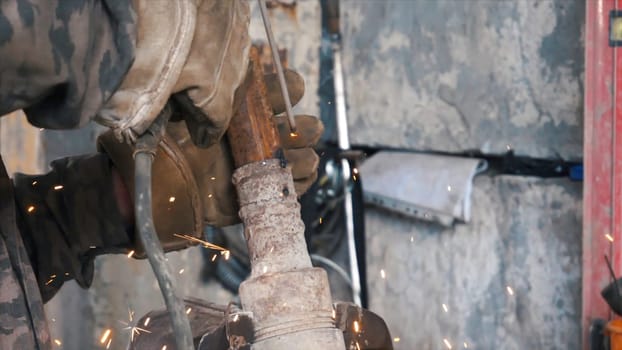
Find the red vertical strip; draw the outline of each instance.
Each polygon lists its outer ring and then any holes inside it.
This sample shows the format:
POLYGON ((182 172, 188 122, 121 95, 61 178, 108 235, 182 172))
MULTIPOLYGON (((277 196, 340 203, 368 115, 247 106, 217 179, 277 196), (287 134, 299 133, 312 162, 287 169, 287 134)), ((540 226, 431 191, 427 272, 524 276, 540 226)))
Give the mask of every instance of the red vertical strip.
MULTIPOLYGON (((583 343, 584 349, 588 349, 588 332, 593 318, 609 318, 609 310, 599 291, 611 281, 603 257, 613 253, 613 246, 609 239, 617 240, 616 246, 620 245, 622 241, 618 225, 618 232, 614 232, 613 223, 621 219, 619 214, 613 215, 621 206, 614 207, 613 196, 619 197, 620 185, 614 187, 614 178, 619 181, 619 175, 613 175, 619 163, 613 164, 613 159, 618 140, 614 139, 614 127, 621 128, 622 122, 614 124, 614 104, 613 93, 620 94, 615 88, 614 69, 614 51, 609 45, 609 12, 614 9, 615 0, 590 0, 586 2, 585 73, 584 133, 584 167, 583 240, 583 272, 582 309, 583 343)), ((622 273, 622 258, 619 253, 622 247, 615 250, 613 261, 614 267, 618 273, 622 273)))
MULTIPOLYGON (((614 82, 614 90, 615 97, 613 103, 614 110, 613 121, 613 151, 612 155, 613 167, 613 192, 612 204, 613 226, 615 242, 613 246, 613 263, 615 271, 618 276, 622 276, 622 76, 620 68, 622 67, 622 47, 616 47, 611 49, 613 50, 613 66, 611 70, 612 78, 614 82)), ((620 11, 620 0, 615 0, 614 8, 620 11)))

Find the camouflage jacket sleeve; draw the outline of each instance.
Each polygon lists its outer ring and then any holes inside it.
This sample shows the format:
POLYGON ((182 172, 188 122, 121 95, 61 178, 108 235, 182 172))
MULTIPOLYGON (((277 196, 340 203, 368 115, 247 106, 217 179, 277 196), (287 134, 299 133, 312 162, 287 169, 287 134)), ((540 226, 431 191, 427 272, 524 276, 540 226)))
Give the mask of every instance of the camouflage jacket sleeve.
POLYGON ((130 0, 13 0, 0 2, 0 115, 19 109, 24 109, 30 123, 38 127, 57 129, 75 128, 89 121, 118 87, 133 61, 135 45, 135 16, 130 0))
POLYGON ((50 299, 67 279, 75 279, 79 285, 86 288, 90 285, 93 277, 93 260, 98 255, 108 253, 126 253, 132 245, 132 230, 125 227, 117 206, 112 189, 111 165, 109 159, 103 153, 89 156, 74 157, 57 160, 52 163, 52 169, 48 174, 35 176, 16 174, 14 180, 18 226, 31 261, 44 302, 50 299))

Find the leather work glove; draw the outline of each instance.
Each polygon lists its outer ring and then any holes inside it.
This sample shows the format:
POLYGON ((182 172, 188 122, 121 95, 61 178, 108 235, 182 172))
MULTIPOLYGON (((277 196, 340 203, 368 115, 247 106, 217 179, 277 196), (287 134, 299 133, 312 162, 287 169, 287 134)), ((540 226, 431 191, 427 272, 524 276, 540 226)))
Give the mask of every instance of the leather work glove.
MULTIPOLYGON (((226 138, 221 138, 218 142, 207 148, 201 148, 194 145, 185 121, 170 122, 154 159, 152 170, 153 211, 156 230, 165 251, 181 249, 191 245, 190 241, 173 236, 176 234, 185 234, 196 237, 201 237, 205 225, 224 226, 239 223, 237 197, 232 183, 233 163, 226 138)), ((310 187, 317 177, 317 167, 320 159, 311 147, 319 140, 324 129, 320 120, 312 116, 296 115, 297 133, 293 138, 290 134, 285 117, 275 117, 285 158, 291 168, 295 182, 296 192, 300 195, 310 187)), ((132 196, 134 187, 133 147, 118 140, 111 130, 98 137, 98 147, 101 152, 107 153, 119 171, 132 196)), ((304 91, 304 83, 301 77, 295 72, 287 70, 286 77, 292 103, 298 102, 304 91)), ((276 74, 265 75, 270 103, 274 106, 282 106, 281 95, 270 92, 278 87, 276 74)), ((135 250, 135 257, 141 258, 143 251, 139 245, 135 250)), ((274 113, 282 112, 275 108, 274 113)))
POLYGON ((186 95, 191 101, 199 120, 194 120, 195 137, 204 146, 217 142, 224 133, 231 117, 235 91, 244 78, 248 61, 250 42, 248 27, 250 19, 248 0, 132 0, 137 17, 137 36, 135 59, 120 87, 116 90, 95 119, 100 123, 113 129, 116 137, 131 143, 148 128, 173 94, 178 93, 186 95))

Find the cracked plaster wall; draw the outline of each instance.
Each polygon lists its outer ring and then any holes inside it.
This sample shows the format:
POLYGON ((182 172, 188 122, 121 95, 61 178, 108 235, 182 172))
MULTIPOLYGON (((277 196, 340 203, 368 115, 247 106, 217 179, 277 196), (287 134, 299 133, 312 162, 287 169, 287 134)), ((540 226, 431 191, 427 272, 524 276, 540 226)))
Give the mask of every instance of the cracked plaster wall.
MULTIPOLYGON (((578 159, 582 157, 583 42, 584 0, 456 1, 367 1, 343 0, 341 8, 350 133, 353 144, 453 152, 475 149, 488 153, 503 153, 512 148, 516 153, 533 157, 578 159)), ((395 349, 432 350, 454 348, 491 349, 580 349, 581 245, 581 184, 561 179, 543 179, 502 176, 475 178, 472 222, 447 228, 403 218, 369 206, 366 216, 371 309, 385 317, 395 337, 400 337, 395 349)))
POLYGON ((581 183, 567 181, 502 176, 497 178, 478 177, 474 183, 473 204, 473 222, 447 229, 438 225, 420 223, 369 207, 366 215, 370 297, 370 308, 383 316, 394 336, 401 338, 394 348, 408 350, 426 350, 447 349, 444 338, 455 348, 484 349, 522 350, 527 349, 580 349, 581 271, 581 183), (380 269, 385 271, 385 279, 381 278, 380 269))
POLYGON ((580 158, 582 154, 582 97, 584 0, 547 0, 495 1, 479 0, 431 1, 423 0, 401 1, 396 0, 374 1, 343 0, 342 5, 345 67, 348 93, 350 134, 353 143, 360 144, 454 152, 475 148, 490 153, 504 153, 509 147, 519 154, 540 157, 580 158))

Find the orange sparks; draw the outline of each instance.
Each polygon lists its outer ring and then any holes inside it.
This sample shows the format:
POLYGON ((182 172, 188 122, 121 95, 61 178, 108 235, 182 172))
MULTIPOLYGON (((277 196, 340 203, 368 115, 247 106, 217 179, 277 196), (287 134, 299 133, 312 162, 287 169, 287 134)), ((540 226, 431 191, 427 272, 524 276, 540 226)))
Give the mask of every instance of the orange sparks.
POLYGON ((380 272, 381 278, 384 279, 386 278, 386 274, 384 269, 381 269, 380 272))
POLYGON ((188 240, 192 242, 198 243, 202 245, 206 248, 208 248, 221 251, 227 251, 227 249, 217 245, 195 237, 189 235, 183 234, 174 234, 174 236, 180 238, 188 240))
POLYGON ((62 185, 57 185, 52 188, 55 190, 60 190, 64 188, 64 186, 62 185))
POLYGON ((181 270, 180 268, 179 274, 183 274, 185 270, 183 267, 181 270))
POLYGON ((214 262, 216 260, 217 256, 217 254, 214 254, 212 257, 211 261, 214 262))
POLYGON ((513 290, 510 286, 506 286, 506 289, 509 295, 514 295, 514 291, 513 290))
POLYGON ((39 181, 34 181, 30 184, 33 186, 35 186, 38 182, 39 181))
POLYGON ((172 196, 169 198, 169 202, 172 203, 174 202, 176 198, 172 196))
MULTIPOLYGON (((126 326, 123 330, 129 330, 130 332, 130 341, 133 342, 135 337, 141 334, 141 332, 151 333, 151 332, 143 328, 130 324, 133 320, 134 311, 128 309, 129 317, 129 324, 128 322, 120 321, 118 321, 126 326)), ((145 327, 149 322, 150 318, 147 318, 144 323, 145 327)))
POLYGON ((444 344, 445 344, 448 349, 452 349, 452 346, 450 342, 445 338, 446 339, 443 339, 444 344))
POLYGON ((209 179, 213 181, 216 180, 216 177, 213 176, 209 179))
POLYGON ((139 327, 133 326, 129 326, 131 327, 126 327, 126 329, 130 329, 131 333, 130 337, 130 341, 133 342, 135 337, 136 336, 140 335, 141 330, 142 332, 151 333, 151 332, 145 329, 139 327))
POLYGON ((605 234, 606 239, 610 241, 610 242, 614 242, 614 238, 609 234, 605 234))
POLYGON ((163 350, 167 350, 167 346, 166 345, 162 345, 164 346, 160 349, 163 350))
POLYGON ((150 317, 147 317, 145 320, 143 325, 145 326, 143 327, 147 327, 150 321, 150 317))
POLYGON ((106 329, 104 333, 103 334, 100 339, 100 343, 103 344, 107 341, 112 331, 111 329, 106 329))
POLYGON ((30 205, 27 209, 27 212, 30 213, 34 212, 35 208, 35 207, 31 205, 31 207, 30 205))
POLYGON ((186 314, 189 314, 191 312, 192 308, 188 308, 186 311, 186 314))
POLYGON ((294 138, 298 137, 298 134, 296 132, 292 132, 288 135, 290 135, 290 137, 294 138))
POLYGON ((54 344, 55 342, 57 346, 58 344, 58 346, 62 345, 62 343, 59 339, 55 339, 54 342, 54 344))
POLYGON ((52 282, 53 282, 54 278, 51 278, 51 279, 47 281, 45 285, 47 286, 48 285, 52 282))
POLYGON ((230 257, 230 251, 228 250, 224 250, 226 251, 221 251, 221 253, 220 254, 224 256, 225 260, 228 260, 230 257))
POLYGON ((112 341, 112 339, 109 339, 106 346, 106 349, 109 349, 112 341))
POLYGON ((353 329, 355 333, 359 333, 360 331, 360 326, 358 321, 354 321, 353 324, 353 329))
POLYGON ((133 251, 132 249, 127 255, 128 258, 131 258, 135 253, 134 249, 133 251))
POLYGON ((447 314, 448 310, 448 306, 447 305, 443 303, 442 306, 442 307, 445 313, 446 312, 447 314))
POLYGON ((400 338, 398 337, 396 337, 393 339, 395 343, 396 343, 400 342, 400 338))

